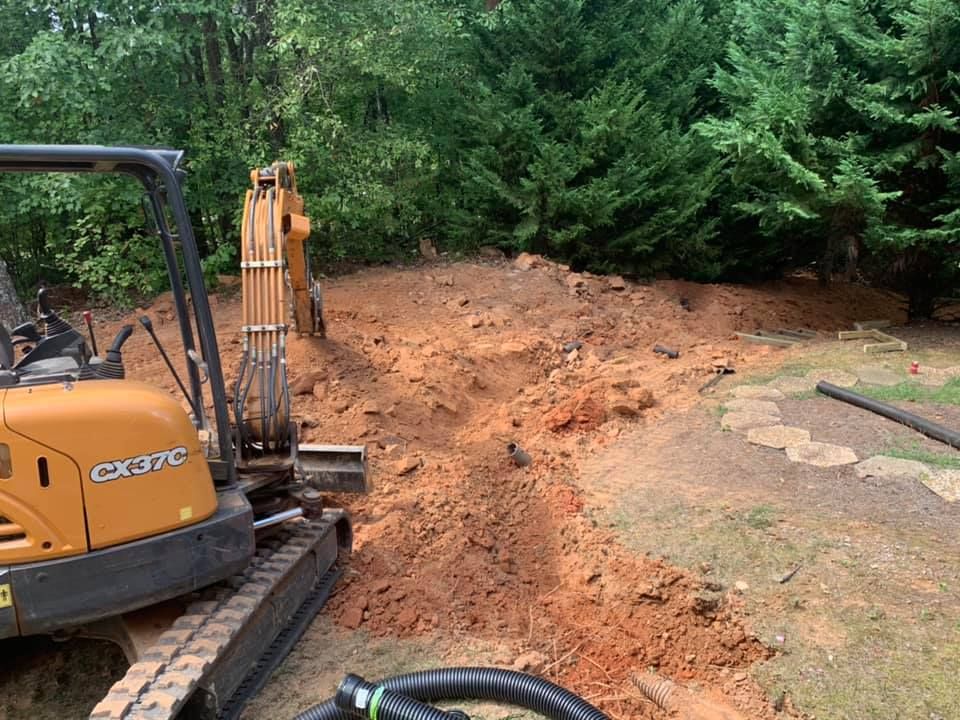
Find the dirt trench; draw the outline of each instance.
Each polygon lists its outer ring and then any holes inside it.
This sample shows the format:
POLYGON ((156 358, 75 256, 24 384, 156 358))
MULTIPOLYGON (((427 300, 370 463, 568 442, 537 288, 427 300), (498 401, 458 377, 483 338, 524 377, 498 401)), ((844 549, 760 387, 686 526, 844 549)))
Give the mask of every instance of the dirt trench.
MULTIPOLYGON (((633 555, 616 541, 610 529, 586 513, 573 480, 582 462, 630 428, 699 402, 697 390, 722 363, 742 368, 779 364, 781 351, 741 344, 732 333, 766 327, 805 327, 830 331, 866 317, 888 317, 898 312, 888 297, 859 287, 841 287, 824 294, 812 280, 797 279, 761 288, 667 282, 642 285, 574 273, 537 257, 518 262, 438 264, 406 269, 379 268, 328 281, 325 287, 329 339, 291 338, 288 359, 304 441, 367 444, 375 488, 370 496, 332 498, 353 512, 357 540, 347 576, 325 611, 341 629, 380 638, 490 639, 506 649, 506 663, 537 672, 590 697, 614 717, 658 718, 666 715, 629 686, 628 675, 648 669, 703 690, 728 717, 773 718, 779 715, 763 691, 740 671, 772 654, 746 627, 736 595, 650 557, 633 555), (515 467, 504 450, 514 440, 534 458, 530 468, 515 467), (651 351, 656 343, 678 349, 675 361, 651 351)), ((236 288, 226 287, 213 301, 228 385, 239 362, 240 311, 236 288)), ((129 376, 175 388, 147 337, 137 334, 125 352, 129 376)), ((161 297, 148 308, 167 347, 176 353, 177 333, 168 298, 161 297)), ((305 706, 316 700, 306 689, 290 706, 305 706)), ((114 320, 102 323, 101 334, 120 325, 114 320)))

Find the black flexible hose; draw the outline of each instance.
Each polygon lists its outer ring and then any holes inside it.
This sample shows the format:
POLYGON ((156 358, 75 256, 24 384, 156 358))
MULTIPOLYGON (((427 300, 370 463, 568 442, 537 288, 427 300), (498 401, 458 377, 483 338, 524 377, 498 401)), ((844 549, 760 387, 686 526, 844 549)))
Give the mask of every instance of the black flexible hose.
MULTIPOLYGON (((421 701, 456 700, 484 700, 505 703, 525 708, 553 720, 608 720, 607 716, 591 704, 562 687, 539 677, 515 671, 495 668, 461 667, 430 670, 401 675, 377 683, 387 689, 421 701)), ((350 720, 350 716, 339 709, 332 698, 297 715, 295 720, 350 720)))
POLYGON ((960 450, 960 433, 922 417, 852 391, 841 388, 825 381, 820 381, 816 387, 817 391, 828 396, 876 413, 887 418, 903 424, 927 436, 947 444, 960 450))
POLYGON ((345 677, 338 688, 334 700, 339 709, 360 720, 452 720, 447 712, 400 693, 366 681, 358 676, 350 674, 345 677))

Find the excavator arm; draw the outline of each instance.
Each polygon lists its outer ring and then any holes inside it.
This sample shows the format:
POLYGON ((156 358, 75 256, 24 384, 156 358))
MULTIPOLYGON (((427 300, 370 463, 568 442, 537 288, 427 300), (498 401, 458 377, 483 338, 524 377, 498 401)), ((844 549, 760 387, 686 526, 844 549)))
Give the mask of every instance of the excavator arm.
POLYGON ((290 396, 287 379, 286 340, 290 319, 295 332, 325 337, 320 286, 310 272, 307 244, 311 223, 304 213, 304 201, 297 191, 294 164, 278 162, 266 168, 251 171, 252 187, 247 191, 241 235, 241 266, 243 301, 243 355, 234 394, 234 409, 243 453, 275 454, 289 447, 290 396))

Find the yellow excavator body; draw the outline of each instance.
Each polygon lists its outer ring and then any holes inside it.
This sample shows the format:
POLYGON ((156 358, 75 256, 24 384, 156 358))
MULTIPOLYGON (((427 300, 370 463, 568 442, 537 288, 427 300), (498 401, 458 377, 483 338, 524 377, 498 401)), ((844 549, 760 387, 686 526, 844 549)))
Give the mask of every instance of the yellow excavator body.
POLYGON ((217 496, 196 430, 178 402, 166 392, 133 380, 88 380, 2 390, 2 417, 0 440, 9 447, 9 459, 0 473, 10 476, 0 480, 0 514, 7 523, 0 526, 0 563, 16 563, 48 559, 104 548, 176 529, 210 517, 217 509, 217 496))

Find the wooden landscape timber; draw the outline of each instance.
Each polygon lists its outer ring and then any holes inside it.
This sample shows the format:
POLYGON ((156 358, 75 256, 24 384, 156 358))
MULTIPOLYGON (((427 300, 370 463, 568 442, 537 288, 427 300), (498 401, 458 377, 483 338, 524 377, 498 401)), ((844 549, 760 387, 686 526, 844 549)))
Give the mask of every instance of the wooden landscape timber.
MULTIPOLYGON (((875 329, 859 329, 851 331, 840 331, 837 338, 842 341, 861 339, 871 339, 877 341, 873 343, 868 343, 863 346, 864 353, 872 353, 906 351, 909 345, 905 342, 874 328, 875 329)), ((863 323, 858 323, 858 325, 863 325, 863 323)))

